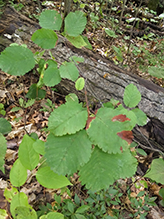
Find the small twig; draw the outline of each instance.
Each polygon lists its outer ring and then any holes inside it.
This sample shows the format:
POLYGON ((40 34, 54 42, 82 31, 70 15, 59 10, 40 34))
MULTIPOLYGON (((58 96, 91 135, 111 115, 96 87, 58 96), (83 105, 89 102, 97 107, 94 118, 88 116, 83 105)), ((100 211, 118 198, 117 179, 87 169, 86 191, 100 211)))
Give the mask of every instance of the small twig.
POLYGON ((164 154, 161 150, 157 149, 156 149, 151 146, 151 148, 146 146, 142 144, 136 140, 134 140, 141 148, 151 150, 151 151, 160 153, 163 157, 164 159, 164 154))

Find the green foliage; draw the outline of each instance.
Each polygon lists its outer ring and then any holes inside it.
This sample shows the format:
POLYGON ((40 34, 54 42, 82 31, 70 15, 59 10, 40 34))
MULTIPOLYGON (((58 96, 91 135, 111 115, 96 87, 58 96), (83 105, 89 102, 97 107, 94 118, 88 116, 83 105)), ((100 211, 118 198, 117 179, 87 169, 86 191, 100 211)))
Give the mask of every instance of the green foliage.
POLYGON ((155 181, 159 183, 164 184, 164 160, 161 158, 157 159, 156 159, 152 161, 151 167, 150 171, 147 172, 145 176, 146 177, 148 177, 155 181))
POLYGON ((80 79, 79 77, 75 84, 75 88, 78 90, 82 90, 84 88, 85 82, 84 78, 80 77, 80 79))
POLYGON ((0 105, 0 115, 1 113, 4 117, 6 113, 6 111, 4 110, 4 106, 1 102, 0 105))
POLYGON ((39 169, 36 174, 36 178, 40 184, 47 188, 53 189, 57 189, 61 187, 67 186, 68 185, 72 185, 66 177, 59 175, 55 173, 51 170, 49 166, 45 166, 40 168, 39 169))
POLYGON ((27 177, 27 170, 22 164, 20 161, 20 159, 17 159, 14 164, 10 172, 10 180, 13 186, 18 187, 22 186, 26 181, 27 177))
POLYGON ((64 219, 64 215, 61 214, 56 212, 51 212, 46 215, 41 216, 40 219, 64 219))
POLYGON ((18 151, 19 158, 21 162, 25 168, 30 170, 34 169, 37 165, 39 161, 39 154, 34 150, 33 145, 35 141, 34 139, 29 137, 28 135, 24 135, 23 139, 19 147, 19 153, 18 151))
POLYGON ((93 143, 97 145, 105 152, 117 154, 115 153, 122 153, 122 149, 124 152, 128 147, 128 142, 119 137, 118 133, 122 132, 124 130, 129 131, 127 130, 132 130, 136 123, 136 118, 134 114, 125 109, 117 110, 109 108, 104 107, 104 108, 99 109, 97 114, 96 115, 96 119, 94 119, 91 123, 90 127, 87 131, 88 134, 93 143), (124 116, 125 118, 123 119, 128 119, 125 117, 132 118, 129 122, 129 118, 127 121, 121 122, 116 119, 118 115, 126 115, 124 116), (99 133, 99 135, 95 135, 95 133, 99 133), (116 144, 117 145, 119 146, 117 148, 116 144))
POLYGON ((67 16, 65 20, 65 28, 64 30, 66 35, 73 36, 71 37, 76 37, 83 32, 84 29, 86 25, 87 21, 87 20, 83 12, 81 11, 76 11, 74 12, 70 12, 67 16))
POLYGON ((39 22, 40 26, 46 29, 56 30, 60 30, 62 22, 62 18, 61 17, 59 13, 58 15, 58 12, 54 10, 45 10, 47 11, 43 11, 40 16, 39 18, 39 22))
POLYGON ((17 46, 12 46, 8 47, 1 53, 0 58, 0 68, 5 72, 9 73, 9 74, 18 76, 23 75, 33 69, 35 65, 35 62, 33 54, 29 49, 22 46, 16 45, 17 46))
POLYGON ((107 35, 113 38, 117 38, 118 37, 113 30, 108 29, 110 28, 105 28, 105 33, 106 31, 107 35))
POLYGON ((47 29, 43 28, 38 30, 32 35, 31 40, 39 46, 44 49, 50 49, 54 47, 55 47, 56 43, 58 39, 57 35, 53 30, 49 29, 47 29))
POLYGON ((64 78, 70 79, 70 80, 74 81, 78 78, 79 74, 79 72, 76 66, 71 62, 66 62, 62 64, 59 69, 61 77, 64 78))
POLYGON ((164 78, 164 67, 163 69, 160 65, 159 67, 151 66, 150 68, 149 66, 148 72, 149 74, 158 78, 164 78))
POLYGON ((2 118, 0 118, 0 133, 2 133, 4 135, 10 132, 11 130, 11 125, 6 119, 2 118))
POLYGON ((45 85, 51 87, 56 85, 60 83, 61 79, 60 73, 58 68, 57 67, 57 66, 50 65, 45 71, 44 74, 43 81, 45 85))
MULTIPOLYGON (((19 157, 14 164, 10 173, 10 180, 13 186, 20 187, 26 182, 27 176, 27 170, 32 170, 36 168, 36 178, 41 185, 48 188, 57 189, 71 184, 65 175, 69 176, 78 171, 81 183, 91 190, 90 196, 87 200, 88 204, 84 205, 75 194, 74 203, 70 200, 64 200, 62 204, 58 197, 58 202, 54 210, 59 210, 65 215, 55 212, 46 212, 49 214, 40 216, 41 219, 48 218, 56 218, 60 219, 65 217, 78 218, 86 218, 89 210, 94 216, 90 218, 110 218, 106 213, 106 206, 113 204, 120 204, 119 194, 113 202, 111 193, 116 195, 116 190, 111 190, 105 193, 100 192, 103 189, 108 189, 110 185, 120 178, 130 177, 134 175, 137 167, 137 161, 132 154, 130 150, 130 146, 132 138, 132 130, 136 124, 143 125, 146 123, 146 116, 141 110, 137 109, 130 110, 125 108, 115 100, 106 103, 103 108, 98 109, 94 116, 89 115, 89 111, 78 101, 78 97, 74 94, 70 94, 65 98, 67 102, 56 109, 50 100, 46 100, 51 112, 48 123, 48 133, 46 143, 38 139, 37 136, 31 137, 25 134, 19 148, 18 155, 19 157)), ((26 96, 31 100, 27 102, 20 98, 19 103, 22 108, 26 108, 32 105, 36 99, 40 99, 45 97, 46 91, 41 88, 45 85, 51 87, 57 85, 63 77, 73 81, 77 90, 82 90, 85 84, 85 80, 79 76, 79 72, 76 65, 84 60, 78 57, 71 57, 69 62, 64 62, 58 68, 58 63, 54 61, 54 58, 50 51, 51 60, 46 60, 42 59, 44 51, 33 54, 29 49, 24 46, 13 45, 5 49, 0 56, 0 68, 4 71, 12 75, 23 75, 34 67, 35 63, 39 65, 37 70, 40 76, 37 84, 32 84, 26 96)), ((32 36, 32 41, 45 49, 51 49, 57 44, 58 37, 54 30, 60 30, 62 22, 61 16, 54 10, 42 11, 39 21, 42 28, 36 31, 32 36)), ((86 45, 90 46, 87 40, 81 36, 87 21, 84 13, 79 11, 69 13, 65 19, 64 36, 74 45, 79 48, 86 45)), ((28 199, 26 195, 13 189, 5 192, 6 199, 11 202, 10 209, 13 218, 37 218, 36 213, 28 203, 28 199)), ((125 88, 123 101, 125 105, 130 108, 135 108, 141 99, 141 95, 136 87, 132 83, 125 88)), ((4 119, 0 117, 0 133, 1 147, 0 167, 3 171, 4 160, 6 149, 6 141, 2 134, 8 133, 11 129, 11 124, 4 119)), ((158 168, 159 173, 159 177, 157 178, 154 171, 164 161, 159 159, 156 164, 152 163, 152 170, 146 175, 149 177, 156 177, 157 181, 163 182, 162 175, 158 168)), ((120 48, 113 47, 118 61, 123 61, 123 57, 120 48)), ((142 208, 142 198, 138 200, 132 200, 133 207, 142 208)), ((112 38, 118 37, 115 33, 105 28, 105 32, 112 38)))
POLYGON ((28 93, 26 95, 27 98, 34 99, 41 99, 45 97, 46 93, 46 91, 38 87, 37 84, 32 84, 29 89, 28 93))
POLYGON ((66 174, 72 174, 75 172, 83 165, 88 161, 91 155, 91 143, 89 140, 85 130, 81 130, 83 131, 80 131, 75 134, 70 135, 66 135, 59 137, 57 137, 52 134, 48 135, 47 141, 45 145, 45 157, 47 160, 48 165, 50 166, 53 171, 59 174, 65 175, 66 174))
POLYGON ((86 184, 87 189, 91 189, 93 191, 102 190, 100 189, 105 189, 110 185, 114 183, 114 181, 120 178, 124 178, 133 176, 136 170, 137 165, 137 161, 136 160, 131 154, 128 150, 120 154, 119 153, 115 154, 111 154, 103 152, 102 150, 97 147, 95 147, 95 148, 88 163, 86 164, 81 168, 79 173, 82 184, 86 184))
POLYGON ((87 117, 87 110, 82 107, 82 105, 75 101, 69 101, 67 102, 56 109, 52 112, 49 118, 48 129, 56 136, 60 136, 68 134, 73 134, 80 130, 84 128, 86 123, 87 117), (66 111, 67 113, 67 114, 65 113, 66 111))
POLYGON ((14 219, 19 217, 17 216, 16 216, 18 212, 16 211, 15 211, 17 207, 27 207, 27 208, 32 210, 32 208, 28 203, 28 197, 24 194, 26 193, 21 192, 19 193, 18 193, 15 195, 14 196, 11 201, 10 207, 10 211, 14 219))
POLYGON ((81 48, 88 45, 87 43, 82 36, 73 37, 68 35, 64 35, 75 47, 80 48, 81 48))
POLYGON ((130 84, 125 88, 124 95, 124 99, 123 99, 126 106, 131 107, 129 108, 136 107, 138 103, 139 103, 141 99, 141 95, 136 86, 132 84, 130 84))

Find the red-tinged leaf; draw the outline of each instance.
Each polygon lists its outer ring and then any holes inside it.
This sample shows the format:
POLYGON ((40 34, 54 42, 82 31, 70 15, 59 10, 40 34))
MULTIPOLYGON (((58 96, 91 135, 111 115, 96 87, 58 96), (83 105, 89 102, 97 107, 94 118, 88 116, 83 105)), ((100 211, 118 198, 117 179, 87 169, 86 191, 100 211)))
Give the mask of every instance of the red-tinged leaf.
MULTIPOLYGON (((131 144, 134 137, 132 133, 132 131, 121 131, 123 132, 118 132, 117 135, 121 138, 128 142, 128 144, 131 144)), ((121 148, 120 149, 121 151, 121 148)))
POLYGON ((123 122, 128 120, 129 121, 131 120, 125 116, 127 115, 119 114, 121 115, 117 115, 112 118, 113 123, 115 121, 123 122))
MULTIPOLYGON (((85 127, 86 131, 88 128, 89 130, 90 124, 92 121, 93 120, 97 117, 93 116, 89 116, 86 123, 86 129, 85 127)), ((95 112, 95 116, 96 114, 98 110, 96 110, 95 112)))

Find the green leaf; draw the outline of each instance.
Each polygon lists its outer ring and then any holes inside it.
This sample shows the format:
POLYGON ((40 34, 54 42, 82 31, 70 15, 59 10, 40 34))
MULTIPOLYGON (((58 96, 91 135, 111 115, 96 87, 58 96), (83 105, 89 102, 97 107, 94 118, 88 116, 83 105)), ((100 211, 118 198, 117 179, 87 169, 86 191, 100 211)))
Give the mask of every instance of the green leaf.
POLYGON ((64 219, 64 215, 60 213, 54 212, 50 212, 46 215, 43 215, 39 218, 42 219, 64 219))
POLYGON ((0 219, 6 219, 8 216, 7 212, 5 211, 7 210, 1 209, 0 210, 0 219))
POLYGON ((37 219, 37 214, 35 210, 25 206, 19 206, 15 208, 15 218, 18 219, 26 219, 24 218, 29 219, 37 219))
POLYGON ((84 128, 86 123, 87 117, 87 110, 82 107, 82 105, 74 101, 69 101, 59 107, 52 112, 49 118, 48 123, 48 128, 54 135, 59 136, 65 135, 68 134, 73 134, 84 128))
POLYGON ((33 69, 35 65, 35 61, 33 53, 27 48, 20 46, 10 46, 12 47, 8 47, 1 53, 0 58, 0 69, 2 69, 2 71, 6 72, 12 75, 19 76, 23 75, 33 69))
POLYGON ((109 29, 110 28, 105 28, 105 32, 111 37, 113 38, 117 38, 118 37, 113 30, 109 29))
POLYGON ((39 139, 38 139, 33 143, 33 147, 35 151, 39 154, 44 155, 45 153, 45 142, 39 139))
POLYGON ((79 77, 75 84, 75 88, 78 90, 82 90, 84 88, 85 82, 84 78, 80 77, 80 79, 79 77))
POLYGON ((83 32, 84 29, 86 25, 87 21, 87 20, 84 13, 81 11, 76 11, 74 12, 70 12, 65 19, 65 33, 70 36, 76 37, 83 32))
POLYGON ((76 218, 77 219, 86 219, 86 217, 80 214, 75 214, 76 218))
POLYGON ((164 160, 161 158, 157 158, 159 159, 154 159, 152 162, 150 171, 147 173, 146 173, 145 177, 147 177, 157 182, 158 183, 164 184, 164 160))
POLYGON ((126 150, 129 146, 128 147, 128 142, 124 140, 118 136, 118 133, 125 131, 132 130, 136 123, 135 123, 136 118, 134 114, 128 110, 124 109, 119 110, 119 107, 118 109, 106 108, 106 107, 98 110, 97 115, 96 113, 96 118, 91 121, 90 127, 87 131, 89 137, 93 143, 94 144, 98 145, 103 151, 110 153, 120 153, 122 152, 120 148, 122 148, 122 150, 126 150), (119 116, 124 116, 126 120, 127 118, 131 120, 130 121, 128 120, 123 122, 119 121, 119 116), (118 121, 116 120, 115 122, 115 116, 118 116, 118 121), (134 119, 133 116, 133 114, 134 115, 134 119), (97 133, 99 134, 94 134, 97 133))
POLYGON ((39 169, 36 174, 36 178, 39 183, 43 186, 50 189, 56 189, 64 187, 68 185, 72 185, 66 177, 64 176, 59 175, 55 173, 51 170, 49 166, 47 166, 43 167, 39 168, 39 169))
POLYGON ((81 48, 88 45, 87 44, 85 41, 82 36, 73 37, 68 35, 63 35, 77 48, 81 48))
POLYGON ((49 68, 45 70, 44 74, 43 81, 45 85, 51 87, 56 85, 60 83, 61 79, 61 78, 58 68, 48 67, 49 68))
POLYGON ((66 102, 73 101, 77 102, 78 104, 79 102, 77 95, 73 93, 71 93, 69 94, 65 97, 66 102))
POLYGON ((109 154, 104 152, 96 146, 95 148, 88 163, 87 163, 81 168, 79 173, 82 184, 86 184, 86 188, 93 190, 91 191, 96 191, 107 188, 114 183, 117 179, 121 178, 132 177, 135 173, 137 166, 137 161, 131 154, 129 150, 122 152, 124 153, 118 154, 109 154))
POLYGON ((15 112, 20 110, 22 108, 20 107, 13 107, 10 112, 15 112))
POLYGON ((164 78, 164 68, 160 67, 161 66, 155 67, 156 66, 152 66, 148 68, 148 73, 153 76, 159 78, 164 78))
POLYGON ((21 192, 19 193, 17 193, 12 199, 10 206, 10 211, 12 215, 14 218, 14 219, 16 218, 15 215, 15 209, 19 206, 23 206, 29 208, 33 209, 32 208, 28 203, 28 198, 25 193, 21 192))
POLYGON ((81 206, 77 209, 75 213, 83 213, 89 209, 90 207, 91 206, 83 205, 81 206))
POLYGON ((35 141, 34 139, 30 137, 26 134, 27 135, 24 135, 23 139, 19 147, 19 153, 18 151, 19 158, 23 166, 27 169, 31 170, 35 168, 38 164, 39 160, 39 154, 34 150, 33 145, 33 144, 35 141))
POLYGON ((25 105, 25 108, 27 108, 31 106, 35 103, 35 99, 31 99, 27 101, 25 105))
POLYGON ((32 35, 31 40, 39 46, 44 49, 50 49, 54 48, 58 39, 57 35, 53 30, 47 29, 45 29, 43 28, 38 30, 32 35))
POLYGON ((18 190, 15 188, 11 186, 11 189, 5 188, 4 195, 4 196, 9 203, 11 203, 12 198, 18 193, 18 190))
POLYGON ((60 75, 62 78, 66 78, 71 80, 74 81, 78 78, 79 74, 79 72, 75 65, 74 64, 70 62, 68 62, 64 63, 64 64, 60 66, 59 71, 60 71, 60 75))
POLYGON ((26 181, 27 177, 27 170, 22 164, 19 159, 17 159, 14 164, 12 168, 11 167, 10 176, 10 180, 13 186, 18 187, 22 186, 26 181))
POLYGON ((32 84, 29 89, 28 94, 27 92, 26 97, 30 99, 34 99, 38 98, 43 99, 45 97, 46 93, 46 91, 37 87, 37 84, 32 84))
POLYGON ((159 194, 163 199, 164 201, 164 188, 162 188, 159 190, 159 194))
POLYGON ((4 136, 0 133, 0 169, 4 174, 4 170, 5 158, 7 147, 6 140, 4 136))
POLYGON ((147 117, 145 113, 141 110, 139 108, 136 108, 131 110, 136 116, 137 120, 137 124, 140 126, 142 126, 146 124, 147 122, 147 117))
POLYGON ((62 20, 61 16, 57 11, 53 10, 46 10, 42 12, 39 18, 39 23, 42 28, 54 30, 60 30, 62 24, 62 20))
POLYGON ((93 49, 92 46, 87 37, 82 35, 82 37, 85 43, 86 43, 85 47, 88 49, 92 50, 93 49))
POLYGON ((56 137, 52 134, 48 135, 47 141, 45 145, 45 157, 47 160, 48 165, 50 166, 53 171, 59 174, 65 175, 66 174, 72 174, 77 171, 77 169, 88 161, 91 155, 91 143, 89 140, 85 130, 83 130, 73 135, 67 135, 60 137, 56 137))
POLYGON ((124 95, 123 100, 126 106, 132 108, 132 107, 136 107, 138 103, 139 103, 141 99, 141 95, 136 86, 132 84, 130 84, 125 88, 124 93, 124 95))
POLYGON ((8 133, 12 130, 11 127, 10 121, 9 123, 6 119, 2 118, 0 118, 0 133, 4 134, 4 135, 8 133))

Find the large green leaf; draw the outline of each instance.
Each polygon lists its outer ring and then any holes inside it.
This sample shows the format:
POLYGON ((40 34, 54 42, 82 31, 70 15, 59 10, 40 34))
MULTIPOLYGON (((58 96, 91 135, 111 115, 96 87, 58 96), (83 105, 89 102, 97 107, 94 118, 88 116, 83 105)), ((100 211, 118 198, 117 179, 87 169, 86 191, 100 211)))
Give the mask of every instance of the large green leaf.
POLYGON ((120 178, 132 177, 135 173, 137 166, 137 161, 131 154, 129 150, 122 152, 124 153, 118 154, 109 154, 104 152, 96 146, 95 148, 88 163, 87 163, 81 168, 79 173, 82 184, 86 184, 86 188, 91 190, 96 191, 107 188, 114 183, 114 181, 120 178))
POLYGON ((65 19, 65 33, 68 35, 75 37, 82 33, 84 29, 87 22, 87 20, 84 13, 81 11, 77 11, 73 12, 70 12, 65 19))
POLYGON ((45 29, 43 28, 38 30, 32 35, 31 40, 39 46, 44 49, 50 49, 54 48, 58 39, 57 35, 53 30, 47 29, 45 29))
POLYGON ((129 108, 136 107, 138 103, 139 103, 141 99, 141 95, 136 86, 132 84, 130 84, 125 88, 124 93, 124 95, 123 100, 126 106, 131 107, 129 108))
POLYGON ((23 139, 19 147, 19 153, 18 151, 19 158, 21 162, 24 167, 30 170, 34 169, 38 164, 39 160, 39 154, 34 150, 33 145, 35 141, 35 140, 27 135, 24 135, 23 139))
POLYGON ((45 70, 44 74, 43 81, 45 85, 51 87, 56 85, 60 83, 61 79, 61 77, 59 71, 57 67, 55 68, 51 67, 47 67, 49 68, 45 70))
POLYGON ((79 74, 79 72, 76 66, 72 63, 67 62, 63 64, 62 64, 59 69, 61 77, 64 78, 70 79, 70 80, 74 81, 78 78, 79 74))
POLYGON ((59 136, 65 135, 68 134, 73 134, 80 130, 84 128, 86 123, 87 117, 87 110, 82 107, 82 105, 77 102, 73 101, 69 101, 59 107, 52 112, 49 118, 48 127, 49 129, 54 135, 59 136))
POLYGON ((150 178, 158 183, 164 184, 164 160, 161 158, 157 159, 154 159, 152 162, 151 167, 149 172, 148 170, 148 174, 147 172, 145 176, 146 177, 150 178))
POLYGON ((22 186, 25 182, 27 178, 27 170, 22 164, 19 159, 17 159, 14 164, 12 168, 11 167, 10 176, 10 180, 13 186, 18 187, 22 186))
POLYGON ((85 130, 83 130, 73 135, 66 135, 61 137, 57 137, 52 134, 48 135, 47 141, 45 145, 45 155, 48 164, 54 172, 65 175, 66 174, 73 174, 77 169, 88 161, 90 157, 91 153, 91 143, 89 140, 85 130))
POLYGON ((53 10, 46 10, 42 12, 39 18, 39 23, 42 28, 54 30, 60 30, 62 22, 62 20, 61 16, 57 11, 53 10))
POLYGON ((88 134, 92 142, 100 147, 104 151, 110 153, 120 153, 128 148, 128 142, 124 140, 118 136, 118 133, 125 131, 132 130, 132 129, 135 125, 136 119, 135 114, 125 109, 116 109, 108 108, 104 107, 104 108, 99 109, 96 115, 96 118, 91 122, 90 127, 87 131, 88 134), (121 122, 122 116, 124 120, 125 119, 129 119, 127 121, 121 122))
POLYGON ((10 122, 8 121, 4 118, 0 118, 0 133, 5 134, 9 133, 12 129, 11 126, 10 122))
POLYGON ((5 156, 7 148, 6 140, 2 134, 0 132, 0 171, 1 169, 4 173, 5 156))
POLYGON ((35 210, 25 206, 19 206, 15 208, 15 218, 18 219, 26 219, 24 218, 29 219, 35 219, 39 218, 37 216, 37 214, 35 210))
POLYGON ((19 193, 17 193, 12 199, 10 206, 10 211, 12 215, 14 218, 14 219, 16 218, 15 215, 15 209, 19 206, 23 206, 29 208, 33 209, 32 208, 28 203, 28 198, 25 193, 21 192, 19 193))
POLYGON ((35 65, 35 61, 33 53, 29 49, 22 46, 16 45, 14 46, 7 47, 1 54, 0 57, 0 69, 1 69, 5 72, 9 73, 9 74, 18 76, 23 75, 33 69, 35 65))
POLYGON ((51 170, 49 166, 44 166, 46 167, 42 167, 37 171, 36 176, 37 181, 43 186, 47 188, 54 189, 56 189, 61 188, 66 186, 71 185, 71 184, 68 179, 64 176, 59 175, 55 173, 51 170))

